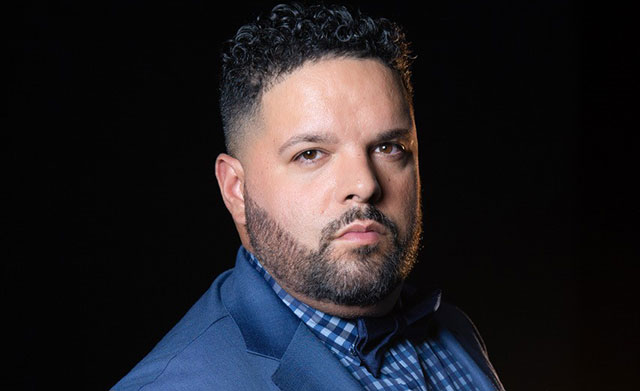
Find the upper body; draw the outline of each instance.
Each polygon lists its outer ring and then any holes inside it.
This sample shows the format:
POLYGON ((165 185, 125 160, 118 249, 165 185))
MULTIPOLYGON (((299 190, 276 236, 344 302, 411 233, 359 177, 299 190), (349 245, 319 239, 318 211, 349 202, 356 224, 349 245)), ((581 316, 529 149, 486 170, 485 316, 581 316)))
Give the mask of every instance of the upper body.
MULTIPOLYGON (((241 241, 256 266, 273 282, 271 288, 244 269, 245 262, 238 262, 234 271, 221 276, 198 304, 121 385, 147 381, 158 389, 205 389, 265 389, 266 385, 288 389, 356 389, 363 385, 376 390, 381 371, 401 371, 403 360, 389 358, 386 350, 373 343, 378 340, 390 343, 391 356, 401 345, 411 352, 404 359, 413 364, 408 372, 415 379, 443 376, 440 372, 430 373, 427 366, 442 353, 453 367, 466 369, 476 389, 500 389, 475 330, 465 316, 445 305, 438 309, 436 305, 416 319, 414 310, 403 306, 406 279, 416 263, 422 232, 421 191, 418 158, 418 134, 415 123, 409 67, 412 57, 401 28, 385 19, 373 19, 341 7, 277 5, 270 14, 240 28, 223 55, 221 108, 227 152, 217 156, 215 172, 223 200, 233 219, 241 241), (357 355, 368 371, 322 342, 322 335, 290 306, 293 301, 332 320, 352 325, 339 338, 357 338, 357 355), (407 345, 402 335, 420 329, 418 318, 429 319, 428 334, 416 345, 407 345), (387 325, 395 335, 377 334, 387 325), (290 297, 284 305, 276 290, 290 297)), ((454 389, 443 384, 436 389, 454 389)))
MULTIPOLYGON (((248 252, 242 248, 238 253, 235 268, 219 276, 209 289, 184 317, 151 352, 124 378, 114 387, 113 391, 234 390, 363 390, 363 385, 359 383, 302 321, 278 298, 262 276, 250 265, 248 252)), ((430 322, 431 330, 426 338, 439 342, 454 354, 466 368, 477 390, 503 390, 488 359, 485 348, 473 325, 461 310, 442 302, 430 322)))

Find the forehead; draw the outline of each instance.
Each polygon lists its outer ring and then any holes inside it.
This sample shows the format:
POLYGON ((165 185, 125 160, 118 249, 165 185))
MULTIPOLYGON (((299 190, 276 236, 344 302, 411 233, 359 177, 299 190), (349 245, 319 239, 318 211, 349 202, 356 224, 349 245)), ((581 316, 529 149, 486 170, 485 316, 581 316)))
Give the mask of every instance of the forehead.
POLYGON ((257 139, 266 138, 276 142, 298 133, 313 132, 332 132, 338 137, 356 132, 362 135, 368 133, 388 130, 394 128, 413 128, 413 121, 410 104, 400 78, 397 73, 377 60, 348 58, 331 58, 308 63, 277 82, 263 95, 259 114, 260 130, 254 133, 257 139))

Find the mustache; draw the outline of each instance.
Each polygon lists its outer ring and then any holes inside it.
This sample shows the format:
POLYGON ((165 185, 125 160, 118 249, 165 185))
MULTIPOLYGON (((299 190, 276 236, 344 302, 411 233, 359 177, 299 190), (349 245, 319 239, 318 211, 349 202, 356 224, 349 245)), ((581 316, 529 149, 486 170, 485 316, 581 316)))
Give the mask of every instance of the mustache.
POLYGON ((396 224, 383 213, 373 205, 368 205, 363 208, 354 207, 347 211, 341 216, 324 227, 321 233, 321 241, 324 243, 328 243, 335 234, 343 227, 357 220, 372 220, 386 227, 390 232, 394 238, 398 238, 398 232, 396 224))

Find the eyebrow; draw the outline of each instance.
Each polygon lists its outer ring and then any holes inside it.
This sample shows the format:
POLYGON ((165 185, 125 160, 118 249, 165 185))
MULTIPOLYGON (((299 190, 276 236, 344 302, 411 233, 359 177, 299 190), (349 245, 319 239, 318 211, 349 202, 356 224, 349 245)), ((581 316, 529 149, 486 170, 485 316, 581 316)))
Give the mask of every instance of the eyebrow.
POLYGON ((328 133, 306 133, 290 137, 285 143, 281 145, 278 151, 280 154, 288 148, 296 144, 303 143, 324 143, 335 144, 339 142, 336 137, 328 133))
POLYGON ((399 128, 397 129, 393 129, 385 131, 376 136, 376 142, 386 141, 389 140, 405 138, 410 137, 411 131, 405 128, 399 128))

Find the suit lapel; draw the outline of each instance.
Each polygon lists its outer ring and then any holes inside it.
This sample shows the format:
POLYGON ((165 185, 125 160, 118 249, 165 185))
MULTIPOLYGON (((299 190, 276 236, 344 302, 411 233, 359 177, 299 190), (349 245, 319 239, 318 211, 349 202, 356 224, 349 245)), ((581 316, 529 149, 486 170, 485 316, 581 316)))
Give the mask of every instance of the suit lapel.
POLYGON ((274 382, 282 391, 316 390, 320 391, 325 390, 329 391, 340 390, 350 391, 363 390, 356 380, 336 358, 308 329, 305 325, 301 322, 281 360, 279 367, 272 376, 274 382))
POLYGON ((262 277, 253 268, 246 259, 249 255, 245 249, 240 247, 231 280, 222 287, 222 301, 241 331, 248 353, 280 361, 271 378, 277 386, 284 391, 317 390, 343 390, 348 391, 363 390, 359 384, 337 359, 291 310, 280 300, 262 277))
POLYGON ((264 280, 249 263, 247 251, 241 246, 238 255, 230 283, 223 286, 222 297, 223 303, 238 326, 246 345, 247 351, 264 356, 280 359, 284 353, 300 322, 293 312, 286 307, 264 280))

